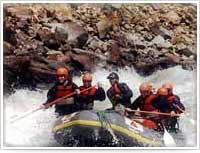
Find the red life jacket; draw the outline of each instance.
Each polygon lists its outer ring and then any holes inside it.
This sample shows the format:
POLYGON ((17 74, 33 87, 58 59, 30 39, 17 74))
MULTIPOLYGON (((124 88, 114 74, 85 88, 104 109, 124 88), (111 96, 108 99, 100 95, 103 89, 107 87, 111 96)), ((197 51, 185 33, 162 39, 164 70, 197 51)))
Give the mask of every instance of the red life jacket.
POLYGON ((72 93, 74 91, 71 84, 69 85, 64 85, 66 86, 62 85, 58 85, 57 88, 56 98, 59 98, 67 95, 68 94, 72 93))
POLYGON ((152 104, 152 100, 157 96, 154 94, 152 94, 150 95, 144 99, 143 104, 140 109, 143 111, 156 111, 156 109, 152 104))
MULTIPOLYGON (((92 96, 95 95, 97 89, 94 87, 89 90, 85 91, 81 93, 82 96, 87 97, 88 95, 92 96)), ((81 92, 83 90, 87 88, 83 86, 82 86, 78 88, 80 89, 81 92)))
POLYGON ((156 129, 157 128, 157 124, 153 121, 148 119, 144 119, 144 122, 143 120, 142 125, 150 129, 156 129))
POLYGON ((168 103, 171 104, 173 103, 176 98, 176 96, 174 95, 169 95, 167 98, 168 103))
MULTIPOLYGON (((173 102, 174 104, 174 100, 176 99, 176 96, 175 95, 170 95, 167 97, 167 101, 172 108, 174 107, 173 102)), ((182 113, 182 111, 180 111, 176 106, 175 109, 176 113, 182 113)))
POLYGON ((115 95, 120 94, 121 94, 121 92, 117 84, 113 84, 115 85, 111 87, 111 89, 115 95))

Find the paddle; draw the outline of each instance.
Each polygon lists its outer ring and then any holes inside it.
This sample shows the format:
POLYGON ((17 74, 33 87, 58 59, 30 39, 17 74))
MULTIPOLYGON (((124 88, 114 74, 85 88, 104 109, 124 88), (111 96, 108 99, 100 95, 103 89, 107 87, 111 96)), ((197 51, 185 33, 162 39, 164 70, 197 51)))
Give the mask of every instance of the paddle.
POLYGON ((173 138, 166 129, 164 125, 163 124, 164 132, 163 138, 165 146, 170 147, 176 147, 176 144, 173 138))
POLYGON ((165 127, 163 122, 161 122, 164 130, 163 140, 166 147, 176 147, 176 143, 174 139, 170 134, 165 127))
MULTIPOLYGON (((175 107, 184 114, 185 114, 185 115, 187 118, 190 114, 184 110, 179 107, 178 105, 174 104, 172 105, 175 107)), ((194 125, 195 124, 195 120, 190 118, 190 120, 189 118, 190 123, 194 125)))
MULTIPOLYGON (((168 132, 165 127, 163 123, 162 124, 164 129, 164 133, 163 138, 165 146, 170 147, 175 147, 176 145, 176 144, 173 138, 168 132)), ((142 111, 136 110, 126 109, 127 111, 132 112, 136 112, 150 114, 163 115, 167 116, 171 116, 171 114, 169 113, 153 112, 147 111, 142 111)), ((176 114, 173 116, 180 116, 180 114, 176 114)))
MULTIPOLYGON (((169 113, 156 112, 150 111, 141 111, 137 110, 125 109, 129 112, 136 112, 148 114, 154 114, 158 115, 171 116, 171 114, 169 113)), ((178 117, 182 115, 178 114, 175 114, 172 116, 178 116, 178 117)))
MULTIPOLYGON (((14 122, 19 120, 32 114, 35 112, 39 111, 40 110, 44 108, 40 106, 38 107, 37 107, 22 114, 22 115, 15 117, 12 121, 11 119, 11 123, 15 123, 14 122)), ((57 104, 62 100, 70 97, 76 94, 77 94, 77 92, 73 92, 71 93, 66 95, 53 101, 46 104, 44 104, 45 108, 49 108, 51 106, 55 104, 57 104)), ((84 92, 91 89, 92 88, 96 87, 96 85, 94 86, 92 86, 86 89, 80 91, 80 93, 84 92)))

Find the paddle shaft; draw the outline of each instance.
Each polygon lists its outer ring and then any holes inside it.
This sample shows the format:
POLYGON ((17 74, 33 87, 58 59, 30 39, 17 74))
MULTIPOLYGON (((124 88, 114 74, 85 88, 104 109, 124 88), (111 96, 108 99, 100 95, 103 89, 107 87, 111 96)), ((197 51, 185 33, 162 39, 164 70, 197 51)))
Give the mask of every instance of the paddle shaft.
POLYGON ((21 119, 25 117, 30 115, 31 114, 32 114, 37 111, 41 109, 41 107, 36 107, 38 108, 35 108, 26 112, 25 113, 21 115, 16 117, 9 122, 13 123, 16 122, 16 121, 21 119))
POLYGON ((186 111, 182 109, 177 105, 176 104, 172 104, 173 106, 177 108, 177 109, 183 113, 186 113, 186 111))
POLYGON ((165 127, 164 123, 162 122, 161 121, 164 130, 164 134, 163 137, 164 143, 166 147, 175 147, 176 145, 176 143, 173 137, 167 130, 165 127))
MULTIPOLYGON (((150 111, 144 111, 134 110, 130 110, 130 112, 137 112, 147 114, 154 114, 158 115, 171 116, 171 114, 169 113, 156 112, 150 111)), ((174 116, 179 116, 177 117, 181 116, 179 114, 175 114, 174 116)))
MULTIPOLYGON (((70 97, 76 94, 78 92, 74 91, 76 92, 73 92, 62 97, 58 98, 55 100, 51 102, 44 104, 44 106, 48 108, 49 107, 60 102, 62 100, 70 97)), ((87 91, 97 86, 92 86, 86 89, 81 90, 80 93, 87 91)))
MULTIPOLYGON (((58 103, 62 100, 74 95, 75 93, 76 95, 76 92, 72 92, 72 93, 66 95, 53 101, 43 105, 47 108, 53 105, 58 103)), ((10 122, 12 123, 18 120, 28 116, 28 115, 33 114, 33 113, 38 111, 42 109, 42 107, 38 106, 40 107, 38 107, 27 112, 26 112, 20 116, 17 117, 13 120, 10 122)), ((94 86, 92 86, 86 89, 80 91, 80 93, 90 90, 92 88, 96 87, 96 85, 94 86)))
MULTIPOLYGON (((190 115, 189 113, 182 109, 177 105, 173 104, 174 108, 175 107, 180 111, 185 114, 186 118, 190 115)), ((194 119, 190 118, 188 118, 191 123, 191 124, 195 124, 196 121, 194 119)))

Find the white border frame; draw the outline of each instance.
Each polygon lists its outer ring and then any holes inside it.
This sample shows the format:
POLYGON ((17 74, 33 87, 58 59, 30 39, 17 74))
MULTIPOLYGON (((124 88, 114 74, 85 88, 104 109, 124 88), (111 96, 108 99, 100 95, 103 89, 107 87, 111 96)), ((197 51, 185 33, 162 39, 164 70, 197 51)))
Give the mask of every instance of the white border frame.
POLYGON ((1 92, 1 148, 5 150, 12 150, 31 149, 38 150, 42 149, 61 150, 65 149, 74 150, 78 150, 89 149, 93 150, 98 149, 103 150, 107 149, 112 150, 119 149, 128 150, 132 149, 133 150, 141 150, 145 149, 150 150, 159 149, 163 150, 168 149, 179 149, 183 150, 190 149, 196 150, 194 149, 199 149, 199 108, 199 82, 199 63, 199 23, 199 0, 193 0, 173 1, 169 0, 169 1, 164 0, 162 1, 158 0, 154 0, 140 1, 141 0, 133 1, 126 0, 122 1, 115 1, 117 0, 111 1, 105 1, 100 0, 96 1, 81 1, 79 0, 75 1, 69 0, 71 1, 42 1, 44 0, 38 1, 9 1, 3 0, 5 1, 1 1, 1 45, 1 58, 0 56, 1 66, 1 88, 0 86, 1 92), (3 144, 3 119, 4 121, 3 114, 3 107, 4 109, 3 102, 3 4, 7 4, 5 3, 195 3, 197 6, 197 94, 197 115, 197 136, 196 134, 197 140, 197 146, 193 147, 5 147, 3 144))

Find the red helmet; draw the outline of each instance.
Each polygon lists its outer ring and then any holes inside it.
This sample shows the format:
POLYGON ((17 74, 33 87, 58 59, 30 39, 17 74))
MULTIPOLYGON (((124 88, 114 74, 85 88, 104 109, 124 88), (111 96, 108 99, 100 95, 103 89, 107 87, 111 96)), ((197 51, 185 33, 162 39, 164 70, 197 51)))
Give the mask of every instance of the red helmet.
POLYGON ((172 90, 174 85, 172 82, 168 81, 169 82, 165 82, 162 86, 164 88, 172 90))
POLYGON ((58 76, 61 76, 62 75, 67 77, 68 75, 68 69, 64 68, 58 68, 56 72, 57 77, 58 76))
POLYGON ((141 93, 146 92, 151 92, 152 90, 152 84, 150 83, 142 83, 139 88, 139 89, 141 93))
POLYGON ((88 73, 86 73, 82 76, 82 80, 85 81, 92 81, 92 74, 88 73))
POLYGON ((168 94, 168 90, 165 88, 162 87, 158 89, 157 92, 158 95, 167 96, 168 94))

